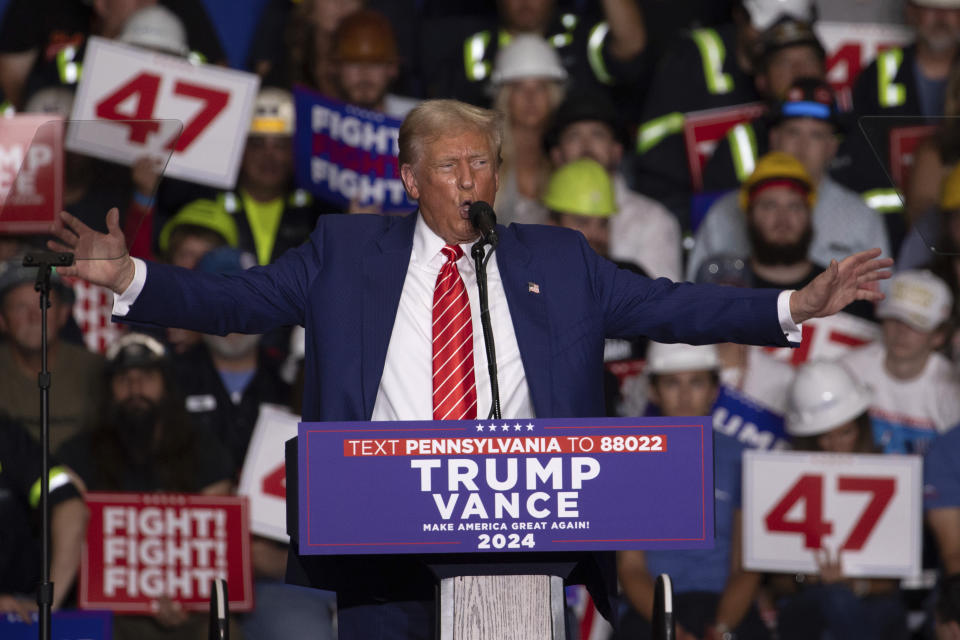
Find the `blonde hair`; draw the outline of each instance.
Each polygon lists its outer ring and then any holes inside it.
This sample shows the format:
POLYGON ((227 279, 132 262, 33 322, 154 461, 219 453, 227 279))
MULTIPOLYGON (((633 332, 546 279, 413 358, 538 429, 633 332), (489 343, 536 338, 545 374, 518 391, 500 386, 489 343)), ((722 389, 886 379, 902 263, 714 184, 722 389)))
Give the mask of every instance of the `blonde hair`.
POLYGON ((414 165, 418 162, 422 154, 424 145, 445 136, 465 130, 480 132, 488 138, 491 150, 495 152, 496 161, 499 165, 502 140, 502 116, 496 112, 451 99, 426 100, 410 111, 400 127, 398 142, 399 152, 398 159, 401 166, 405 164, 414 165))

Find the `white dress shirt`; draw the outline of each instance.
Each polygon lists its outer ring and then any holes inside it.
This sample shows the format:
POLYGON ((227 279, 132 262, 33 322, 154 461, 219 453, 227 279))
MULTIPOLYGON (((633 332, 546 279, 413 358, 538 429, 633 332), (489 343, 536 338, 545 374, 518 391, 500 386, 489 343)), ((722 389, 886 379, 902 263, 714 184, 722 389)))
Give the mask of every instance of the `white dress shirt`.
MULTIPOLYGON (((422 216, 418 216, 414 233, 412 250, 372 415, 372 420, 432 420, 432 308, 436 279, 446 258, 440 253, 445 242, 426 225, 422 216)), ((494 252, 487 266, 489 308, 495 344, 502 415, 507 419, 536 417, 506 297, 494 252)), ((491 405, 491 392, 480 318, 476 273, 470 251, 472 244, 463 244, 464 256, 457 261, 457 267, 464 282, 470 302, 474 339, 474 359, 479 418, 486 419, 491 405)), ((147 266, 144 261, 134 258, 135 272, 133 282, 114 300, 114 314, 121 317, 127 314, 146 283, 147 266)), ((792 319, 789 309, 790 291, 782 291, 777 302, 780 326, 788 340, 799 344, 802 330, 792 319)))
MULTIPOLYGON (((415 226, 412 251, 386 356, 386 360, 373 411, 373 420, 430 420, 433 414, 432 331, 432 313, 435 284, 439 273, 446 259, 440 251, 446 243, 431 230, 420 215, 415 226)), ((487 266, 489 307, 495 345, 502 415, 509 419, 534 417, 533 406, 507 301, 494 252, 487 266)), ((473 327, 474 365, 476 384, 478 417, 486 419, 491 405, 491 391, 480 317, 479 297, 474 263, 470 253, 472 244, 462 244, 464 254, 456 265, 468 293, 473 327)))

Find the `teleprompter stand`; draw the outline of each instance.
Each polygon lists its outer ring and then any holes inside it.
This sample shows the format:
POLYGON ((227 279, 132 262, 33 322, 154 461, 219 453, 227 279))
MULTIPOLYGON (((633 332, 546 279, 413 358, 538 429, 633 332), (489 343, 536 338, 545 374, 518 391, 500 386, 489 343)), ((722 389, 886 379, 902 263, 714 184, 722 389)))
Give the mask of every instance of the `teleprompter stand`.
POLYGON ((59 266, 66 267, 74 263, 74 254, 41 251, 28 253, 23 260, 23 266, 37 268, 35 288, 39 294, 39 301, 41 312, 41 370, 38 375, 38 385, 40 393, 42 462, 41 477, 41 513, 42 521, 41 582, 38 588, 37 599, 39 610, 39 640, 49 640, 51 636, 51 616, 54 592, 54 586, 50 579, 51 546, 51 515, 49 499, 50 450, 49 397, 51 382, 51 374, 48 368, 48 344, 47 331, 52 269, 59 266))

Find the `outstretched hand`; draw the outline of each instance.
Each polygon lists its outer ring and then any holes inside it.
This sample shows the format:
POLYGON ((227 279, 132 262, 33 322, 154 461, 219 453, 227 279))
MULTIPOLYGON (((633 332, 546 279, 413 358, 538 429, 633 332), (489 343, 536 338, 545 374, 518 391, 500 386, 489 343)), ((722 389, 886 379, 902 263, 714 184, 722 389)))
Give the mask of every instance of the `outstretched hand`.
POLYGON ((833 260, 828 268, 806 286, 793 294, 790 299, 790 310, 793 320, 798 324, 812 318, 824 317, 835 314, 854 301, 865 300, 876 302, 882 300, 884 296, 877 288, 876 282, 891 277, 891 272, 887 269, 893 264, 893 260, 888 258, 879 258, 882 249, 876 248, 857 253, 845 258, 840 262, 833 260))
POLYGON ((106 287, 117 293, 121 293, 132 283, 135 267, 127 249, 125 237, 119 225, 119 213, 117 208, 111 208, 106 217, 108 234, 97 232, 75 217, 63 210, 51 225, 50 232, 57 239, 48 241, 48 248, 54 251, 75 253, 76 259, 73 267, 57 267, 57 273, 62 276, 78 277, 92 283, 106 287))

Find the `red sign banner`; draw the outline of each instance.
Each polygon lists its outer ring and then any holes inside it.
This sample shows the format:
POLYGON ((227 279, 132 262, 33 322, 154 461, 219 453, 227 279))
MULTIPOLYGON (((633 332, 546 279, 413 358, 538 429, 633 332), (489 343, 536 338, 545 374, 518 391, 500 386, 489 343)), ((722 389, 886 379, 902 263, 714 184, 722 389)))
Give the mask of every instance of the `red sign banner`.
POLYGON ((703 187, 703 170, 718 143, 733 126, 750 121, 760 116, 765 110, 763 103, 749 103, 730 107, 712 109, 688 113, 684 121, 684 134, 689 168, 693 190, 700 191, 703 187))
POLYGON ((63 161, 63 122, 58 116, 44 115, 22 115, 0 119, 0 233, 29 234, 46 232, 62 205, 63 161))
POLYGON ((185 610, 206 611, 209 607, 211 581, 219 577, 227 580, 230 610, 249 611, 253 606, 252 573, 246 498, 174 494, 132 493, 88 493, 86 497, 91 514, 81 562, 79 604, 81 609, 105 609, 128 614, 154 614, 156 600, 165 597, 180 603, 185 610))

